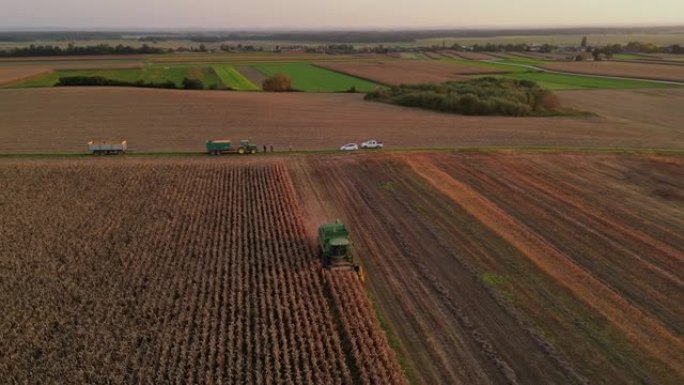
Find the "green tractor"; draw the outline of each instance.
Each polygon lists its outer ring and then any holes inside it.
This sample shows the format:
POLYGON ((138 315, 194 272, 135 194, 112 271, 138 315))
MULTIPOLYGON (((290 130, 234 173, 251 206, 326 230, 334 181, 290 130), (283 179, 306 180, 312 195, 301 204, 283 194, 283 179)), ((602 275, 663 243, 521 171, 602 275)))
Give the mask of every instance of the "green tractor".
POLYGON ((206 142, 207 152, 211 155, 217 155, 230 153, 245 154, 253 154, 257 153, 257 145, 249 142, 249 140, 244 140, 240 140, 240 145, 235 148, 230 140, 210 140, 206 142))
POLYGON ((323 266, 329 269, 352 269, 360 273, 360 267, 354 263, 351 241, 349 239, 349 234, 345 226, 341 222, 337 221, 336 223, 329 224, 325 224, 319 227, 319 241, 321 249, 321 253, 323 266))

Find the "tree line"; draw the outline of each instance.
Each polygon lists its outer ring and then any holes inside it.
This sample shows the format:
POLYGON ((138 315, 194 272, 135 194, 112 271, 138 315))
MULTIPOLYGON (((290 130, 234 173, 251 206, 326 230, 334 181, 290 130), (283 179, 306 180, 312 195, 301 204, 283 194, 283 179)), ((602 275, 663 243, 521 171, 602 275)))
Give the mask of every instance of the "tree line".
POLYGON ((169 50, 161 48, 154 47, 144 44, 140 47, 125 46, 121 44, 114 46, 103 44, 84 46, 78 46, 71 44, 64 48, 56 45, 36 45, 32 44, 26 47, 18 47, 4 50, 0 50, 0 57, 26 57, 49 56, 81 56, 90 55, 123 55, 146 54, 157 54, 170 52, 169 50))
MULTIPOLYGON (((205 84, 199 79, 184 78, 180 85, 178 85, 172 81, 168 80, 163 82, 146 82, 142 80, 132 81, 117 80, 99 76, 65 76, 59 78, 57 86, 102 86, 125 87, 157 88, 168 89, 205 90, 205 84)), ((213 90, 218 88, 209 86, 209 89, 213 90)))
POLYGON ((365 95, 365 99, 412 107, 416 107, 450 113, 469 115, 528 116, 558 114, 559 103, 557 98, 550 91, 542 89, 533 81, 488 77, 462 82, 449 82, 438 84, 399 85, 386 89, 378 89, 365 95))

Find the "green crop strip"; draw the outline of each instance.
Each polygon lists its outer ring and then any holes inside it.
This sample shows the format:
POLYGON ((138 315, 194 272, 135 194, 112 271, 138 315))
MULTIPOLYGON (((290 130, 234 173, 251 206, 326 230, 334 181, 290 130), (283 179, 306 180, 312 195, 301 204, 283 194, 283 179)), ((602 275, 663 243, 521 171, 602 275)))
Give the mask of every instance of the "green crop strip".
POLYGON ((353 86, 357 91, 362 92, 370 91, 379 86, 369 81, 338 73, 314 66, 308 63, 260 63, 251 65, 251 66, 268 76, 271 76, 277 73, 284 73, 292 80, 292 84, 294 88, 301 91, 316 92, 342 92, 350 90, 353 86))

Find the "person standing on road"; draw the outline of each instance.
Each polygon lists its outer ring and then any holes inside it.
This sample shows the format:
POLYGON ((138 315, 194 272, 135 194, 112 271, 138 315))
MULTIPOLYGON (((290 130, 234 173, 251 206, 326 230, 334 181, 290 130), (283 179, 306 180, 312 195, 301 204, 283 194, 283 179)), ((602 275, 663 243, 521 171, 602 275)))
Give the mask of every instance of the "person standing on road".
POLYGON ((266 153, 267 147, 266 149, 266 145, 263 145, 263 152, 266 153))

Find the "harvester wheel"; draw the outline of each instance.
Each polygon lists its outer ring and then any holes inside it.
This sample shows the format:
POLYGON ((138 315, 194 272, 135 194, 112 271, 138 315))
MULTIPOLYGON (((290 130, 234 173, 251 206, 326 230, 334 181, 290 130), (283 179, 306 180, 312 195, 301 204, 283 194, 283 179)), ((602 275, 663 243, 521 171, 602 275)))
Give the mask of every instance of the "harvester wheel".
POLYGON ((238 150, 238 154, 242 154, 241 155, 245 154, 245 149, 242 147, 241 146, 238 150))
POLYGON ((256 149, 251 149, 250 153, 252 154, 256 154, 257 150, 256 152, 256 149))

